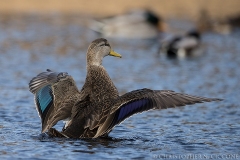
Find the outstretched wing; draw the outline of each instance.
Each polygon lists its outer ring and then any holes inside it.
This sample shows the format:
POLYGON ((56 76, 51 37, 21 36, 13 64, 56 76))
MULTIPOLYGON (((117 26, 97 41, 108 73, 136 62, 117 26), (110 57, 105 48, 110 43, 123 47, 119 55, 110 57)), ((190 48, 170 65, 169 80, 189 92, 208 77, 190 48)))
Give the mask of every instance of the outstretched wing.
POLYGON ((79 95, 79 92, 75 83, 72 77, 70 76, 65 72, 54 72, 50 70, 45 71, 47 72, 43 72, 39 74, 30 81, 29 86, 30 91, 35 95, 35 101, 36 107, 42 122, 42 132, 46 132, 45 131, 53 126, 60 120, 67 119, 65 118, 71 117, 71 111, 74 104, 76 102, 79 95))
POLYGON ((208 98, 189 95, 187 94, 177 93, 173 91, 167 90, 158 90, 142 89, 140 90, 136 90, 125 94, 119 97, 114 104, 110 112, 110 114, 102 126, 100 126, 95 137, 101 136, 102 135, 111 131, 114 126, 120 123, 132 115, 138 113, 152 109, 165 109, 192 104, 205 102, 218 101, 222 99, 214 98, 208 98))

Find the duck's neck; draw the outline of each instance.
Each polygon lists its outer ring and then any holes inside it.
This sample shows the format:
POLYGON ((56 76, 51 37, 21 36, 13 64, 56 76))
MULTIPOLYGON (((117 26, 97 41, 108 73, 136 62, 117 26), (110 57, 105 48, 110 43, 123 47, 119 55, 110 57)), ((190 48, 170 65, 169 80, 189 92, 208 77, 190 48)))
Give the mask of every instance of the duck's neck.
POLYGON ((97 54, 87 54, 86 61, 87 59, 87 66, 90 66, 95 65, 93 66, 98 66, 102 65, 102 60, 103 58, 101 54, 95 53, 97 54))
POLYGON ((103 90, 108 91, 108 92, 113 94, 113 97, 118 96, 118 92, 117 89, 113 83, 110 77, 107 72, 102 65, 96 66, 98 65, 88 65, 87 68, 87 76, 86 78, 87 82, 90 82, 91 87, 95 89, 92 90, 103 90))
POLYGON ((96 80, 102 78, 100 79, 105 78, 106 78, 106 77, 110 79, 110 78, 107 72, 103 66, 101 65, 95 64, 97 65, 93 64, 95 65, 87 65, 87 78, 96 79, 96 80))
POLYGON ((87 65, 88 63, 87 68, 90 66, 102 66, 102 60, 100 61, 101 60, 97 60, 91 61, 93 60, 87 60, 87 65))

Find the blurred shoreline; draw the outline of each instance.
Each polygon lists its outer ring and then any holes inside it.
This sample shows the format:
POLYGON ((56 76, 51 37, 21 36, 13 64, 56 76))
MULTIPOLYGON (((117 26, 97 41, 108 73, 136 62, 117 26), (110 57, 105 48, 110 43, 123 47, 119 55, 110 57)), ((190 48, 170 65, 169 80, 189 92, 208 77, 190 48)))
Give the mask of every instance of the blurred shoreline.
POLYGON ((118 1, 104 0, 101 1, 97 0, 88 1, 82 0, 70 0, 66 1, 62 0, 44 0, 40 1, 32 0, 0 0, 0 13, 3 14, 64 14, 91 15, 96 17, 99 16, 105 16, 117 14, 120 14, 129 10, 134 9, 143 8, 147 8, 152 10, 158 14, 165 18, 175 18, 188 19, 192 20, 196 19, 203 10, 207 12, 212 18, 217 19, 221 19, 240 14, 240 1, 236 0, 181 0, 177 1, 165 0, 142 0, 136 1, 122 0, 118 1))

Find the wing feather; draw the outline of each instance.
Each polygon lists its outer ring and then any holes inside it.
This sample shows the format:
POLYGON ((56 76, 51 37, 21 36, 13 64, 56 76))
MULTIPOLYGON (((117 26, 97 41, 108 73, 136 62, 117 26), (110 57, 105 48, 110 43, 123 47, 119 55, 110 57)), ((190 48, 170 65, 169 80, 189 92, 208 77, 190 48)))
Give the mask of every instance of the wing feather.
POLYGON ((207 102, 215 101, 219 101, 223 99, 214 98, 210 98, 195 96, 190 95, 181 93, 177 93, 173 91, 167 90, 160 90, 140 89, 142 90, 137 90, 130 92, 127 93, 121 96, 115 101, 109 114, 108 117, 102 126, 99 127, 97 132, 95 136, 96 137, 100 136, 111 131, 113 127, 125 120, 127 118, 134 114, 140 113, 151 109, 164 109, 176 107, 183 106, 191 104, 207 102))
POLYGON ((74 81, 71 76, 70 76, 65 72, 54 72, 50 70, 45 71, 47 72, 43 72, 39 74, 30 81, 29 86, 30 91, 35 95, 35 102, 37 110, 41 119, 42 125, 42 132, 44 132, 53 126, 60 120, 62 120, 70 117, 71 115, 71 110, 78 97, 79 92, 74 81))
POLYGON ((47 114, 53 103, 53 98, 52 91, 50 85, 46 85, 46 86, 41 88, 40 90, 36 92, 35 99, 36 107, 40 117, 42 121, 42 125, 44 122, 44 120, 47 114))

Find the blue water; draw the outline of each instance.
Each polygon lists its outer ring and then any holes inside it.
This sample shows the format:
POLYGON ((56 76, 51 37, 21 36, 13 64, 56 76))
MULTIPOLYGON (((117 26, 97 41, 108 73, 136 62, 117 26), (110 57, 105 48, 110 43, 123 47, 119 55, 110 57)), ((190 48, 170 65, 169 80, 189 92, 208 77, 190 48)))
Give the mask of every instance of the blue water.
MULTIPOLYGON (((240 36, 239 31, 229 35, 221 35, 213 33, 204 33, 202 42, 203 54, 199 57, 177 60, 169 60, 163 55, 157 55, 158 47, 156 40, 124 40, 108 39, 116 52, 123 54, 123 58, 105 57, 103 64, 119 90, 121 94, 136 89, 144 88, 157 89, 168 89, 195 95, 210 97, 224 98, 225 101, 206 103, 165 110, 154 110, 133 116, 116 127, 110 134, 111 139, 97 139, 91 140, 51 138, 41 132, 41 123, 34 105, 33 96, 29 91, 28 84, 32 77, 47 69, 58 71, 65 71, 74 77, 79 88, 84 84, 86 73, 85 53, 90 42, 99 36, 87 28, 84 20, 77 16, 62 17, 54 15, 46 16, 32 16, 0 16, 0 94, 0 159, 128 159, 132 158, 139 159, 193 159, 193 155, 198 157, 194 159, 225 159, 229 158, 240 159, 240 107, 239 103, 240 95, 240 42, 240 36)), ((56 127, 60 130, 63 124, 59 122, 56 127)))

